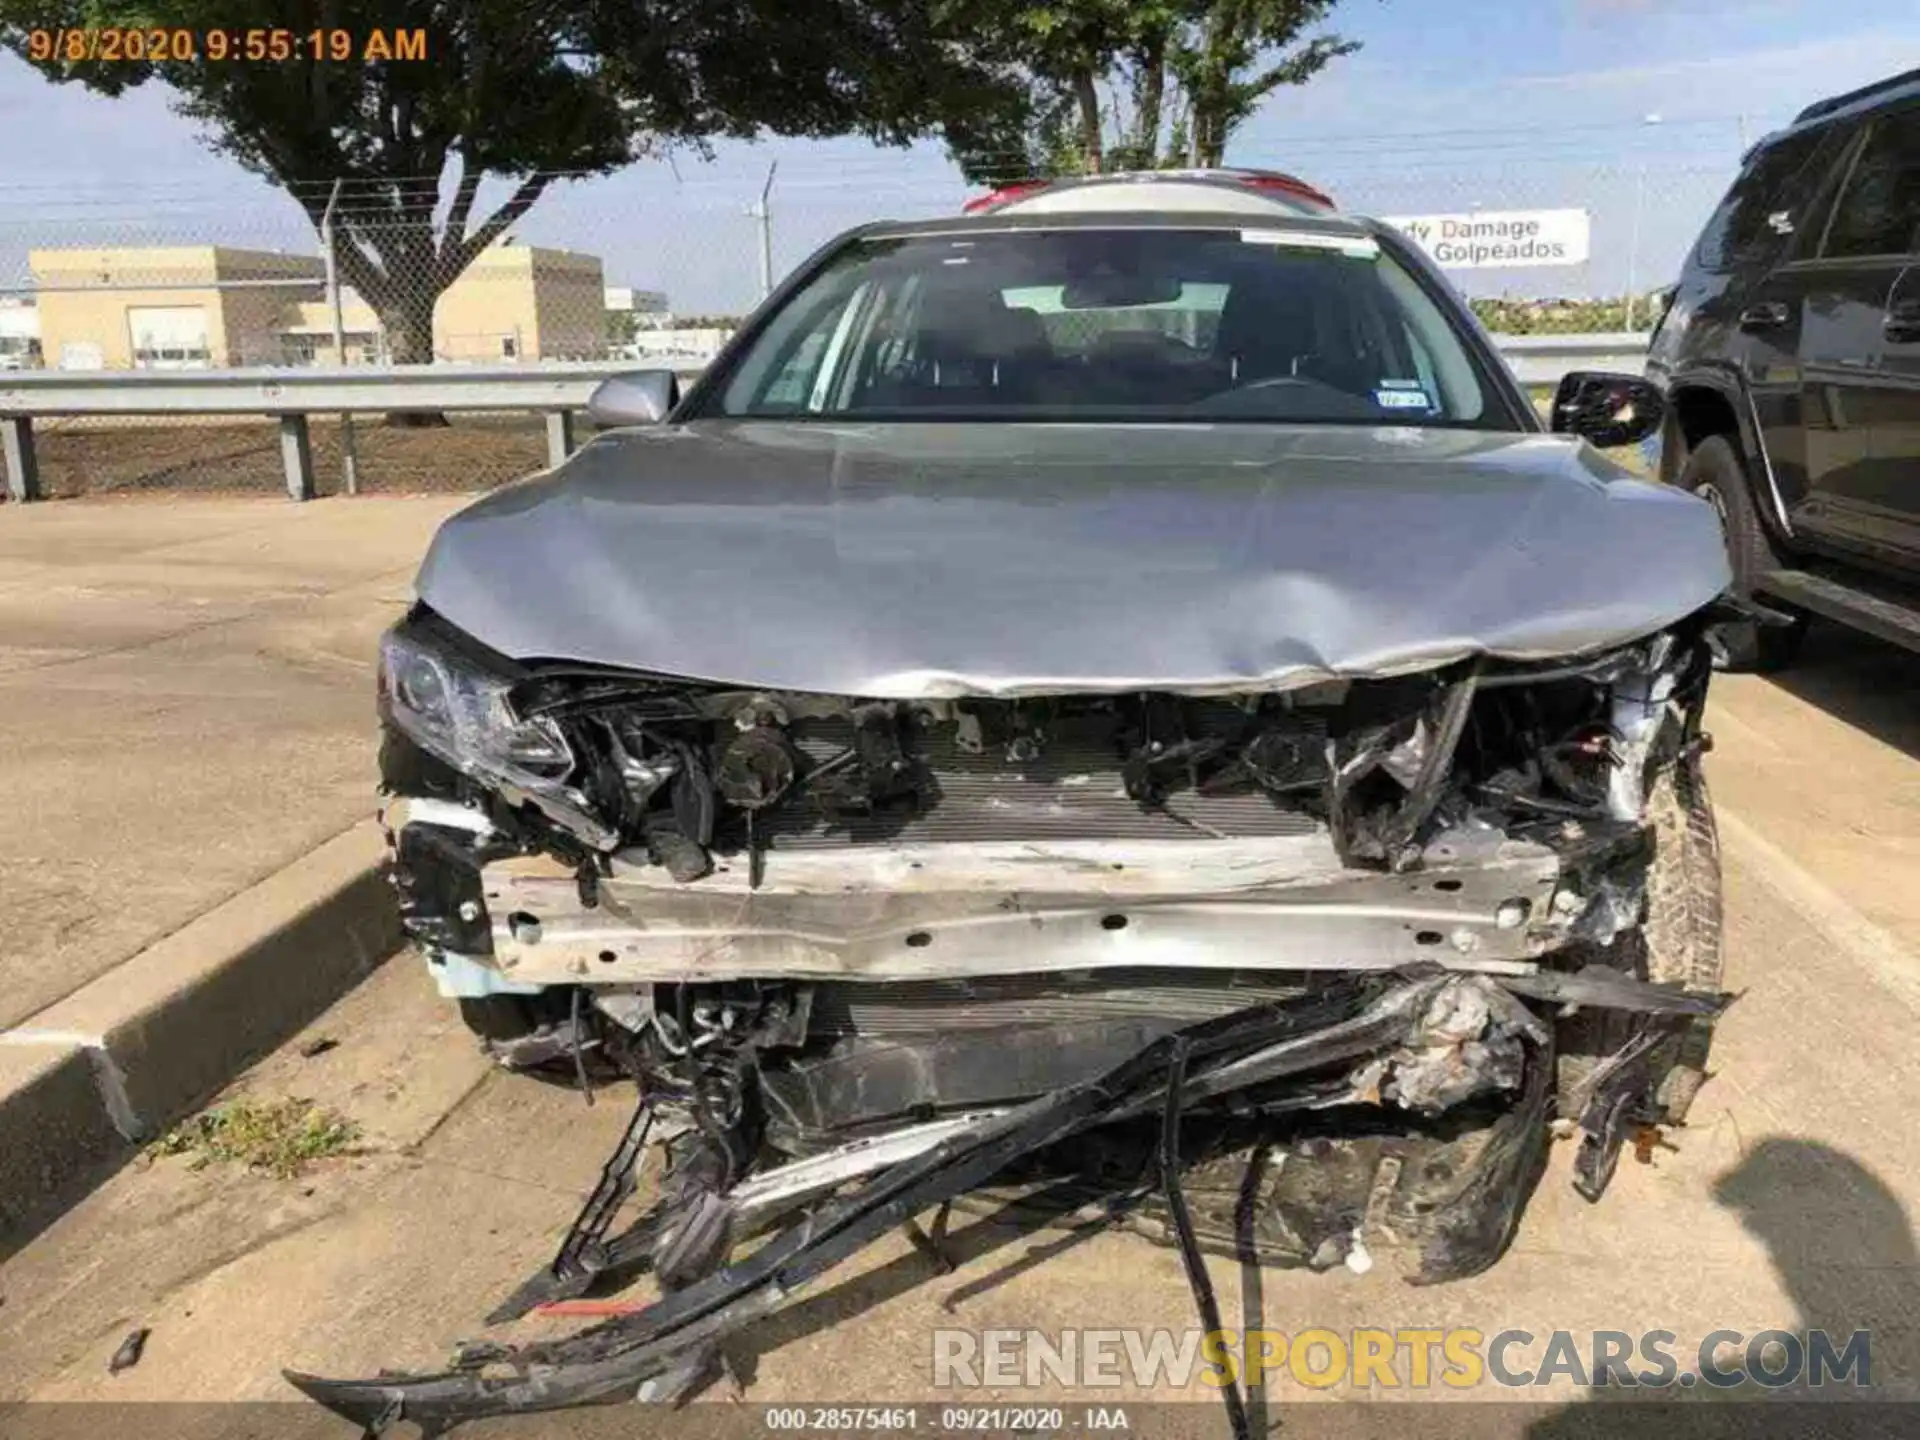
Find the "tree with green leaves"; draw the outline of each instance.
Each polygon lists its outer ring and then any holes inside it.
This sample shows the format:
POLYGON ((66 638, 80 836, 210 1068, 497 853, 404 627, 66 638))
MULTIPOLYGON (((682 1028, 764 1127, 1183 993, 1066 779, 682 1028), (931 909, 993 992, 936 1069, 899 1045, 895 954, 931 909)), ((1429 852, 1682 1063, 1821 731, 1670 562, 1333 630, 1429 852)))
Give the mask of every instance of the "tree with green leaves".
POLYGON ((609 345, 614 347, 623 346, 631 342, 638 332, 638 319, 632 311, 609 309, 606 313, 606 338, 609 345))
POLYGON ((1359 49, 1358 43, 1329 33, 1302 38, 1304 31, 1326 18, 1338 0, 1213 0, 1188 6, 1185 21, 1172 27, 1165 65, 1184 98, 1188 164, 1207 167, 1221 166, 1230 134, 1248 119, 1267 96, 1283 86, 1304 84, 1335 59, 1359 49))
POLYGON ((603 174, 643 156, 724 136, 860 134, 895 145, 938 130, 949 117, 1009 114, 1021 101, 1007 65, 958 41, 965 8, 944 0, 662 0, 222 0, 0 0, 0 42, 58 83, 77 83, 108 96, 151 82, 170 89, 177 111, 201 124, 211 146, 290 193, 317 228, 340 181, 335 227, 341 276, 380 316, 396 362, 430 361, 437 297, 561 178, 603 174), (208 58, 203 40, 198 58, 76 59, 36 52, 33 33, 84 27, 161 27, 197 35, 343 30, 356 37, 419 30, 426 36, 426 59, 208 58), (480 206, 483 181, 512 185, 499 204, 480 206))
POLYGON ((1267 96, 1284 86, 1303 84, 1359 44, 1331 33, 1312 33, 1334 10, 1339 0, 1067 0, 1036 4, 1012 2, 981 10, 977 52, 998 64, 1016 56, 1026 86, 1018 107, 1001 106, 966 130, 948 136, 967 178, 989 184, 1038 175, 1223 164, 1227 142, 1267 96))

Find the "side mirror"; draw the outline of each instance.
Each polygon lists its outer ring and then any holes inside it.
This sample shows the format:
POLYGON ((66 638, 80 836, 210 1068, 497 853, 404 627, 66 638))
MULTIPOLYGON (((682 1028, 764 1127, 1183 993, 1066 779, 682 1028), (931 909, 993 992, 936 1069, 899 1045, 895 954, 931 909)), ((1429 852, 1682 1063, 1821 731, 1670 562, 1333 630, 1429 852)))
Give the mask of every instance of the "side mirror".
POLYGON ((1574 371, 1565 375, 1557 388, 1550 414, 1551 431, 1579 435, 1600 449, 1634 444, 1659 431, 1667 408, 1661 390, 1643 377, 1600 371, 1574 371))
POLYGON ((592 423, 602 428, 656 424, 664 420, 678 400, 678 379, 672 370, 659 369, 622 373, 602 381, 589 396, 586 413, 592 423))

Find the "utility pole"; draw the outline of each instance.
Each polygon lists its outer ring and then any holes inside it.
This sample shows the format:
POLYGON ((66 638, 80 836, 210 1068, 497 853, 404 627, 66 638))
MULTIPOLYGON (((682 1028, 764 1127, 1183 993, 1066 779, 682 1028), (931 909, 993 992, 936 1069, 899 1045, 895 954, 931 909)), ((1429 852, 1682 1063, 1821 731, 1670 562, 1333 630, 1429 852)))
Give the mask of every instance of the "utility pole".
MULTIPOLYGON (((1638 254, 1643 216, 1647 173, 1647 163, 1643 153, 1637 170, 1627 275, 1627 289, 1624 312, 1624 328, 1631 333, 1634 327, 1638 278, 1638 254)), ((1650 126, 1660 124, 1661 117, 1656 113, 1643 116, 1642 124, 1650 126)))
MULTIPOLYGON (((322 218, 321 235, 325 256, 325 282, 331 318, 334 357, 337 365, 345 366, 343 307, 338 272, 335 231, 333 221, 344 181, 336 177, 322 218)), ((350 496, 357 494, 357 456, 352 414, 342 412, 341 423, 344 492, 350 496)))
POLYGON ((770 164, 759 200, 747 213, 758 222, 759 234, 760 299, 765 300, 773 287, 772 236, 769 196, 777 167, 777 160, 770 164))
POLYGON ((1634 327, 1637 284, 1637 260, 1643 211, 1646 175, 1646 165, 1643 159, 1637 172, 1631 236, 1628 260, 1624 321, 1624 329, 1630 333, 1634 327))

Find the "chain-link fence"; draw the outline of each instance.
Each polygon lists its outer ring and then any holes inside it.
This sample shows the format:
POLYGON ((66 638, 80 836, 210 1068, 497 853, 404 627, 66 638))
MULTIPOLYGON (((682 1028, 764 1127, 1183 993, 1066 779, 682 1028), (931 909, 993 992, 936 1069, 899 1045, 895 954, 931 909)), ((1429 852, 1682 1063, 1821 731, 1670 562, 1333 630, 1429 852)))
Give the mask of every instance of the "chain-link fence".
MULTIPOLYGON (((888 152, 844 145, 817 147, 806 162, 785 155, 770 187, 763 155, 740 149, 712 164, 646 165, 600 180, 556 177, 528 213, 487 246, 465 256, 447 235, 450 198, 432 181, 415 182, 430 212, 395 220, 391 199, 330 189, 331 264, 315 196, 254 188, 236 200, 125 191, 49 195, 0 184, 0 369, 137 370, 410 362, 515 366, 585 359, 685 365, 707 359, 777 277, 842 229, 871 219, 951 216, 971 193, 937 151, 888 152)), ((1650 150, 1604 161, 1526 155, 1504 139, 1466 154, 1459 144, 1300 148, 1300 154, 1236 154, 1235 162, 1299 172, 1359 213, 1404 216, 1568 209, 1586 213, 1589 238, 1585 259, 1544 269, 1461 269, 1453 278, 1467 294, 1540 300, 1617 295, 1665 284, 1730 178, 1738 148, 1727 135, 1718 158, 1650 150)), ((275 431, 269 422, 132 420, 44 421, 39 429, 42 482, 49 494, 205 487, 279 489, 275 431)), ((481 489, 538 467, 544 456, 537 416, 455 416, 442 428, 362 420, 352 428, 359 477, 365 489, 481 489)), ((312 435, 323 491, 339 483, 341 426, 317 418, 312 435)), ((463 228, 470 234, 500 198, 483 192, 463 228)))
MULTIPOLYGON (((284 499, 287 484, 278 425, 268 418, 155 416, 53 418, 35 423, 34 438, 41 494, 48 498, 153 493, 249 493, 284 499)), ((484 490, 536 471, 548 464, 542 417, 524 412, 467 412, 447 415, 443 426, 402 425, 362 415, 351 426, 357 494, 459 493, 484 490)), ((317 495, 344 494, 346 470, 345 425, 339 417, 315 415, 308 424, 317 495)))

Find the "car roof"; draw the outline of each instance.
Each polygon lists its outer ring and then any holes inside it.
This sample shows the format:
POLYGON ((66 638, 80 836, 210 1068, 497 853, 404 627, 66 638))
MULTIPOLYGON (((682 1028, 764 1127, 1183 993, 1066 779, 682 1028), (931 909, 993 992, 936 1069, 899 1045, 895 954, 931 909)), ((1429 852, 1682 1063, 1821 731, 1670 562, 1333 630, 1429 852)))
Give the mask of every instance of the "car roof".
POLYGON ((1263 220, 1258 229, 1279 231, 1311 241, 1322 236, 1330 246, 1342 241, 1378 241, 1382 226, 1361 217, 1311 210, 1293 210, 1270 207, 1255 212, 1217 203, 1210 209, 1154 208, 1136 202, 1128 208, 1059 210, 1009 207, 967 215, 873 222, 857 228, 848 238, 911 238, 980 233, 1082 229, 1165 229, 1174 228, 1252 230, 1251 219, 1263 220))
POLYGON ((1804 108, 1787 127, 1763 136, 1741 156, 1743 167, 1755 157, 1789 137, 1836 121, 1854 117, 1890 105, 1920 97, 1920 70, 1910 70, 1857 89, 1816 102, 1804 108))
POLYGON ((1920 68, 1904 72, 1842 94, 1819 101, 1807 107, 1796 116, 1790 129, 1807 123, 1920 97, 1920 68))
POLYGON ((1098 213, 1122 210, 1210 211, 1247 214, 1325 215, 1338 212, 1334 200, 1314 185, 1285 172, 1236 168, 1134 171, 1019 181, 968 201, 964 213, 1098 213))

